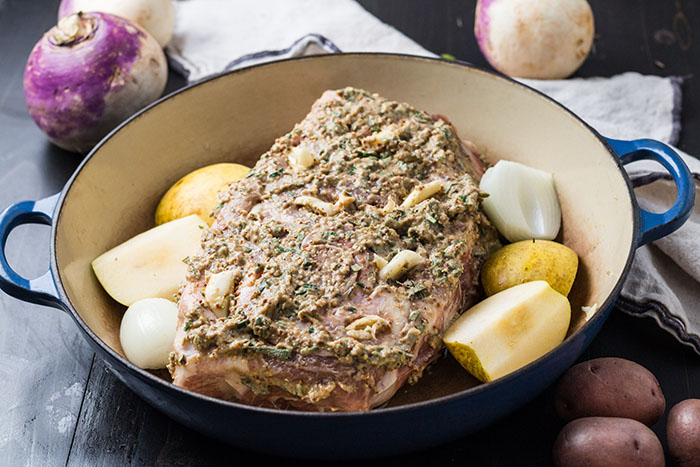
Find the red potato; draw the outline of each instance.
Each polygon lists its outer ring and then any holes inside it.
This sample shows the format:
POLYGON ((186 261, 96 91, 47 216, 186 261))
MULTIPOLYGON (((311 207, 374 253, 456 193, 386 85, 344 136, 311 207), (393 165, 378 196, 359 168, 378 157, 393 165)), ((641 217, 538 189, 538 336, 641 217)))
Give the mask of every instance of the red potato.
POLYGON ((663 467, 665 463, 662 445, 654 433, 646 426, 635 420, 624 418, 600 417, 588 417, 575 420, 567 424, 558 435, 553 448, 553 459, 556 466, 563 467, 663 467))
POLYGON ((576 418, 596 416, 629 418, 637 420, 649 426, 653 425, 664 414, 666 403, 663 393, 655 376, 641 365, 625 359, 608 357, 610 358, 598 358, 575 365, 564 374, 557 384, 555 398, 556 409, 561 418, 568 421, 576 418))
POLYGON ((668 448, 671 455, 679 467, 700 467, 700 399, 688 399, 678 403, 670 410, 667 420, 667 434, 668 448))

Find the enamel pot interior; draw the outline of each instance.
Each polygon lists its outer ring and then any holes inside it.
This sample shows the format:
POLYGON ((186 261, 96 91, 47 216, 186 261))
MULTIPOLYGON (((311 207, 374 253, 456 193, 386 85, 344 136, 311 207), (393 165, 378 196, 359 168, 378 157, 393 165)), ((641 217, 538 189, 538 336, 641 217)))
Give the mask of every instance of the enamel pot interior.
MULTIPOLYGON (((324 90, 355 86, 448 118, 464 139, 472 140, 492 163, 504 158, 553 172, 564 215, 560 240, 579 254, 580 268, 570 297, 573 315, 568 339, 553 352, 558 352, 588 328, 581 306, 611 304, 634 248, 634 215, 629 186, 618 162, 600 137, 561 106, 516 83, 464 65, 414 57, 373 54, 348 54, 298 59, 259 66, 219 76, 181 91, 136 116, 102 142, 76 173, 64 192, 55 227, 55 272, 62 293, 79 322, 116 355, 124 355, 119 342, 119 323, 125 308, 111 299, 103 290, 91 270, 90 261, 105 251, 154 225, 154 212, 158 201, 171 184, 191 170, 216 162, 235 162, 250 165, 280 137, 301 120, 324 90)), ((476 385, 476 381, 447 357, 417 384, 399 392, 390 405, 402 406, 456 393, 476 385)), ((523 370, 536 373, 537 362, 523 370)))

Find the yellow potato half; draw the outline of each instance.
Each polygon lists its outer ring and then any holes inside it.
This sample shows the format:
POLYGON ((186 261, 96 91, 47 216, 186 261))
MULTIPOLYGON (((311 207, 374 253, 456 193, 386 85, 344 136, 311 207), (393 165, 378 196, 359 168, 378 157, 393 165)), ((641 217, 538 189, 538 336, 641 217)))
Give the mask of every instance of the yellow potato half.
POLYGON ((567 296, 574 282, 578 266, 578 257, 574 251, 562 244, 556 242, 544 240, 526 240, 507 245, 493 253, 484 263, 481 273, 482 284, 487 295, 490 296, 513 286, 531 281, 544 280, 553 288, 562 295, 567 296))
POLYGON ((571 313, 568 299, 553 289, 544 281, 536 281, 515 286, 487 298, 466 311, 454 322, 444 335, 443 340, 450 352, 465 369, 482 382, 488 382, 505 375, 524 366, 540 357, 563 341, 569 326, 571 313))
POLYGON ((197 214, 211 226, 214 220, 210 215, 217 205, 216 196, 217 192, 225 189, 230 183, 244 178, 250 170, 248 167, 234 163, 219 163, 198 169, 186 175, 171 186, 162 198, 156 210, 155 217, 156 226, 193 214, 197 214))
POLYGON ((178 290, 180 284, 186 276, 188 266, 182 260, 199 252, 202 233, 206 223, 197 216, 192 215, 153 228, 134 237, 104 253, 91 262, 96 276, 108 294, 120 303, 129 306, 142 299, 158 297, 171 300, 178 290))

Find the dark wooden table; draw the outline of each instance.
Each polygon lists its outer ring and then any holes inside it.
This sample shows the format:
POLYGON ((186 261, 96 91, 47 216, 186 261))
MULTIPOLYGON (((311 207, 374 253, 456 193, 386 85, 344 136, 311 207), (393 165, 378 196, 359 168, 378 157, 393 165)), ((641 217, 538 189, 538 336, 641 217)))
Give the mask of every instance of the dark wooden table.
MULTIPOLYGON (((109 373, 80 336, 70 317, 56 310, 26 304, 0 294, 0 466, 199 465, 225 465, 271 461, 294 465, 310 462, 269 458, 219 443, 175 423, 148 406, 109 373)), ((691 154, 700 154, 700 91, 696 75, 700 74, 700 54, 694 42, 693 31, 700 31, 700 3, 689 0, 592 0, 597 30, 594 51, 577 75, 582 76, 608 76, 631 70, 647 74, 685 76, 683 91, 683 129, 679 147, 691 154)), ((0 0, 0 208, 22 199, 37 199, 59 192, 82 158, 51 146, 31 120, 25 108, 22 89, 23 68, 30 50, 43 33, 54 25, 59 0, 0 0)), ((427 465, 550 465, 552 444, 562 424, 555 415, 551 388, 527 406, 479 433, 423 452, 376 462, 382 465, 399 465, 415 461, 427 465)), ((669 407, 682 399, 700 396, 700 358, 657 327, 652 320, 631 318, 616 310, 583 357, 616 356, 635 360, 655 373, 664 390, 669 407)), ((362 0, 364 7, 435 53, 449 53, 459 59, 486 66, 472 35, 474 1, 394 1, 362 0)), ((47 268, 49 228, 33 226, 19 228, 10 236, 11 262, 25 276, 36 276, 47 268)), ((184 80, 171 72, 168 92, 185 85, 184 80)), ((665 446, 665 420, 653 427, 665 446)))

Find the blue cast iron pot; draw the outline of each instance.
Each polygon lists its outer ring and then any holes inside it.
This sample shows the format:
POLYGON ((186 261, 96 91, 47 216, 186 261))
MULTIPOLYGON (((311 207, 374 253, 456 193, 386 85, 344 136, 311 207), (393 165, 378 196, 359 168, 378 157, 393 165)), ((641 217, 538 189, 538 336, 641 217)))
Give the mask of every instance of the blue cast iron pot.
POLYGON ((19 299, 58 308, 70 314, 92 347, 119 379, 152 405, 182 423, 225 442, 276 454, 324 458, 368 457, 417 450, 466 435, 517 409, 545 389, 580 356, 604 323, 626 277, 636 248, 677 230, 690 215, 695 193, 691 175, 680 157, 668 146, 652 140, 620 141, 603 138, 565 108, 522 84, 463 64, 423 58, 382 54, 345 54, 287 60, 222 74, 180 90, 138 113, 109 135, 90 153, 60 193, 40 201, 13 204, 0 215, 0 289, 19 299), (119 343, 119 324, 124 308, 107 296, 92 273, 90 262, 105 251, 152 226, 155 206, 168 187, 187 172, 208 164, 226 161, 251 165, 275 140, 300 120, 323 90, 356 86, 449 117, 462 138, 472 140, 492 163, 502 158, 517 161, 552 172, 564 214, 560 239, 580 256, 580 267, 570 298, 574 314, 566 341, 534 362, 496 381, 480 385, 446 357, 420 383, 399 392, 388 406, 363 413, 309 413, 258 408, 214 399, 184 390, 126 361, 119 343), (27 222, 52 225, 50 270, 37 279, 25 279, 11 269, 5 257, 5 242, 12 229, 27 222), (640 209, 622 165, 641 159, 652 159, 662 164, 672 176, 678 191, 676 203, 665 213, 655 214, 640 209), (596 304, 599 310, 588 318, 580 306, 596 304))

